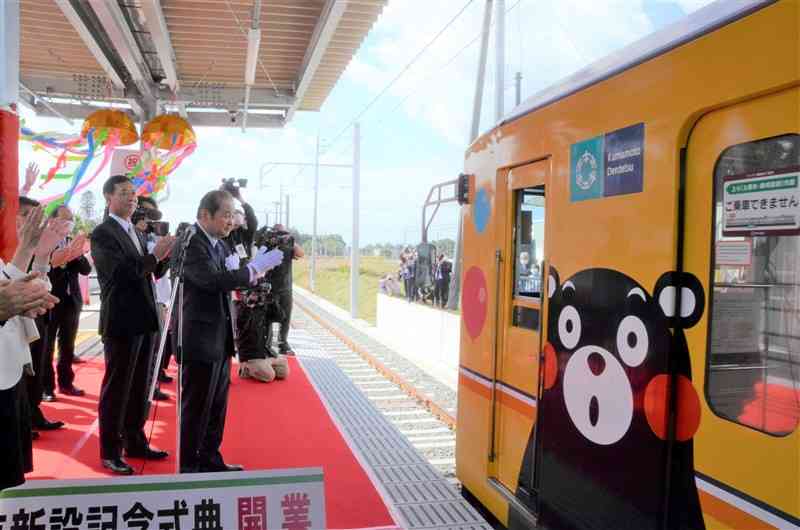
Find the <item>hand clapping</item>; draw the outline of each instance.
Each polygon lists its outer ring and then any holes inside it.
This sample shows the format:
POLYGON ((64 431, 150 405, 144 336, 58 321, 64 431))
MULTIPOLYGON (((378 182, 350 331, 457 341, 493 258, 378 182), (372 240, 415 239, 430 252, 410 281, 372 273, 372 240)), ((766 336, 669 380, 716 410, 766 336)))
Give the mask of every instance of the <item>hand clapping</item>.
POLYGON ((40 279, 42 275, 34 273, 17 280, 0 280, 0 320, 7 320, 15 316, 21 315, 33 318, 52 308, 58 302, 58 298, 50 294, 47 289, 47 285, 40 279))

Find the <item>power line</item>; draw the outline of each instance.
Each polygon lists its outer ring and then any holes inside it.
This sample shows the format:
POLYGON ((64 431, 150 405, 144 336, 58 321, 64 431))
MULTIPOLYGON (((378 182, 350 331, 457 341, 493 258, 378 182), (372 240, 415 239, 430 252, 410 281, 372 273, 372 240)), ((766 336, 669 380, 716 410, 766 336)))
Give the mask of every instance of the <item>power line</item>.
POLYGON ((466 10, 475 0, 468 0, 455 16, 448 21, 445 25, 401 70, 351 121, 351 122, 340 131, 329 144, 330 147, 371 108, 377 100, 381 98, 416 62, 439 38, 466 10))

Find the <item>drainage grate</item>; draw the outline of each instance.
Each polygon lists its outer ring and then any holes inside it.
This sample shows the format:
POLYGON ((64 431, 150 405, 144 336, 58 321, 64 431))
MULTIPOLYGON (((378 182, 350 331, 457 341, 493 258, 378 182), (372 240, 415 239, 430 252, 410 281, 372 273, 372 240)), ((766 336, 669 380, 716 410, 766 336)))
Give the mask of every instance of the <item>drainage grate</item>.
MULTIPOLYGON (((324 350, 306 327, 306 329, 292 328, 292 344, 312 382, 326 403, 331 414, 370 474, 376 481, 390 510, 403 528, 417 529, 492 530, 481 517, 461 496, 457 490, 436 468, 432 466, 352 382, 324 350)), ((341 344, 326 343, 332 347, 341 349, 341 344)), ((302 312, 295 307, 297 313, 302 312)))

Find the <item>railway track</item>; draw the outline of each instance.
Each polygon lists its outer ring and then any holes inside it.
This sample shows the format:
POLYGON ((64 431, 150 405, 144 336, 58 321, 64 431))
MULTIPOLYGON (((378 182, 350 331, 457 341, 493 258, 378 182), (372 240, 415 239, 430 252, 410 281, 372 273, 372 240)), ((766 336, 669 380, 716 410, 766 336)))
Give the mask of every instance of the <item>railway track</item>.
POLYGON ((455 475, 455 392, 426 374, 414 365, 345 321, 330 313, 307 297, 294 293, 295 306, 292 318, 292 325, 311 334, 318 343, 335 361, 337 365, 354 384, 431 465, 437 469, 453 485, 459 485, 455 475))

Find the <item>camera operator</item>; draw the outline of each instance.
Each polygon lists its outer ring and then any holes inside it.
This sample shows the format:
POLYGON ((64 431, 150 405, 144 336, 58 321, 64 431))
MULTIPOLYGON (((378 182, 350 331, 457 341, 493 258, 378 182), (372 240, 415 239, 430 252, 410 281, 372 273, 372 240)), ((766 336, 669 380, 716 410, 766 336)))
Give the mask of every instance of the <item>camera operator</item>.
MULTIPOLYGON (((131 221, 135 227, 144 237, 148 251, 152 252, 158 240, 169 232, 169 224, 161 221, 162 213, 158 208, 156 201, 151 197, 139 195, 137 208, 131 217, 131 221)), ((165 274, 159 278, 154 279, 155 297, 162 329, 165 333, 164 318, 171 288, 169 274, 165 274)), ((166 350, 162 364, 159 370, 159 382, 168 382, 165 370, 168 365, 170 350, 166 350)), ((154 361, 160 337, 157 332, 151 341, 152 355, 151 366, 154 361)), ((163 401, 168 399, 168 395, 162 392, 159 385, 154 392, 153 399, 163 401)), ((149 373, 153 373, 152 365, 149 373)), ((146 388, 150 388, 149 380, 146 388)))
POLYGON ((241 259, 249 258, 251 254, 251 250, 258 223, 254 209, 243 198, 241 192, 241 187, 246 187, 247 179, 241 179, 235 180, 231 178, 229 179, 223 179, 223 183, 220 189, 229 192, 241 205, 243 210, 236 210, 234 216, 234 228, 225 240, 229 247, 237 253, 241 259))
POLYGON ((291 319, 292 303, 292 261, 304 257, 304 251, 295 241, 293 237, 282 224, 276 224, 264 234, 267 248, 278 248, 283 251, 284 257, 282 263, 268 274, 267 278, 272 287, 272 293, 280 310, 277 320, 272 321, 267 324, 267 344, 271 345, 272 331, 272 322, 278 322, 280 326, 278 341, 278 348, 280 353, 286 355, 295 355, 288 342, 289 323, 291 319))

